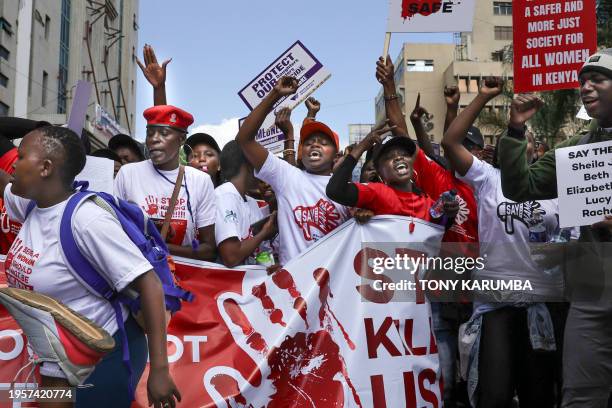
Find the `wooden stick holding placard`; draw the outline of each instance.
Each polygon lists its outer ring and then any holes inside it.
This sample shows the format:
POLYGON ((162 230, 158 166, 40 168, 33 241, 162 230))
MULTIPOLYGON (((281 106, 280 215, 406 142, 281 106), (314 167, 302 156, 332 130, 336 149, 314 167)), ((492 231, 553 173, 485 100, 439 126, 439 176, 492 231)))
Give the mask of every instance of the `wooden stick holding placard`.
POLYGON ((385 38, 384 48, 382 56, 383 56, 383 60, 386 60, 389 51, 391 38, 391 32, 387 32, 385 38))

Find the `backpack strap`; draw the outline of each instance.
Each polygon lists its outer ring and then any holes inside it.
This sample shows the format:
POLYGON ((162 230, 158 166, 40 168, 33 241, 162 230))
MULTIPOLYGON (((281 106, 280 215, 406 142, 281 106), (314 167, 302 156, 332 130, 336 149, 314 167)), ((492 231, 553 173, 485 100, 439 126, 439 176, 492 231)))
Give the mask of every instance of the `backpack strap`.
MULTIPOLYGON (((136 385, 132 367, 130 362, 129 347, 123 316, 121 305, 119 301, 120 296, 82 254, 73 235, 72 220, 75 212, 87 199, 96 199, 96 193, 85 191, 79 191, 70 198, 63 213, 60 224, 60 242, 65 261, 66 261, 68 268, 76 279, 82 282, 91 292, 100 296, 109 301, 115 313, 117 325, 121 335, 122 347, 122 358, 128 372, 129 378, 129 382, 128 387, 131 399, 133 400, 136 385)), ((108 212, 108 208, 104 207, 108 212)))
POLYGON ((116 293, 108 283, 83 255, 78 247, 73 233, 72 220, 75 212, 80 205, 87 200, 95 196, 94 192, 85 192, 79 191, 70 198, 64 210, 60 224, 60 242, 64 256, 69 268, 75 277, 81 281, 92 292, 110 301, 116 296, 116 293))
POLYGON ((161 230, 161 237, 165 243, 167 236, 170 224, 174 211, 184 176, 185 171, 185 167, 179 164, 179 168, 177 177, 169 205, 167 209, 161 230))

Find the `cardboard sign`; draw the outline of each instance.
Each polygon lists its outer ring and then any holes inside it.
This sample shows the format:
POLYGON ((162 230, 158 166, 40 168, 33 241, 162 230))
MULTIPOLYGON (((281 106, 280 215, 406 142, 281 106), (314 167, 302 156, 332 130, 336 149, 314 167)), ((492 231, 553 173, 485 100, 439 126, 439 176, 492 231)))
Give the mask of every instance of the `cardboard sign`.
POLYGON ((389 0, 390 7, 388 17, 387 32, 471 32, 472 30, 475 6, 475 0, 464 0, 460 1, 444 0, 389 0))
POLYGON ((536 92, 550 90, 579 88, 578 72, 588 57, 596 52, 597 42, 595 2, 591 0, 542 0, 535 2, 524 0, 515 0, 512 2, 513 10, 514 88, 515 92, 536 92))
MULTIPOLYGON (((303 101, 331 76, 321 63, 301 42, 297 41, 244 87, 238 94, 251 111, 269 94, 278 80, 284 76, 292 76, 297 78, 299 82, 299 87, 296 93, 283 98, 275 105, 275 111, 284 106, 292 109, 303 101)), ((264 128, 269 128, 274 122, 269 115, 264 124, 264 128)))
MULTIPOLYGON (((258 130, 255 140, 260 144, 265 147, 271 153, 275 154, 279 152, 279 147, 281 152, 284 147, 284 141, 286 140, 286 136, 274 123, 271 127, 266 127, 264 122, 264 126, 258 130)), ((246 117, 239 119, 239 128, 241 127, 246 117)), ((272 116, 272 121, 274 121, 274 114, 273 112, 268 116, 272 116)), ((270 120, 266 119, 266 123, 270 120)))
POLYGON ((92 156, 87 156, 85 166, 81 172, 74 179, 78 181, 87 181, 89 184, 89 191, 105 192, 109 194, 113 194, 114 170, 114 161, 104 158, 92 156))
POLYGON ((558 191, 560 224, 561 228, 589 225, 603 220, 605 215, 612 215, 612 141, 608 141, 558 149, 555 151, 556 157, 556 171, 558 191))

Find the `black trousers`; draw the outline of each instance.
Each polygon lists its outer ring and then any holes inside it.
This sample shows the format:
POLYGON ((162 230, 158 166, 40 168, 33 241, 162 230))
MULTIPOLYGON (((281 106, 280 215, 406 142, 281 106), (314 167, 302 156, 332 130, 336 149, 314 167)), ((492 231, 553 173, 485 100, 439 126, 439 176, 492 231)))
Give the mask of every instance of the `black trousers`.
POLYGON ((480 345, 479 365, 478 408, 501 408, 512 407, 513 397, 517 392, 521 408, 552 408, 555 404, 555 391, 556 375, 560 353, 559 346, 555 352, 534 351, 531 346, 527 322, 527 311, 523 308, 506 307, 487 313, 483 317, 480 345))

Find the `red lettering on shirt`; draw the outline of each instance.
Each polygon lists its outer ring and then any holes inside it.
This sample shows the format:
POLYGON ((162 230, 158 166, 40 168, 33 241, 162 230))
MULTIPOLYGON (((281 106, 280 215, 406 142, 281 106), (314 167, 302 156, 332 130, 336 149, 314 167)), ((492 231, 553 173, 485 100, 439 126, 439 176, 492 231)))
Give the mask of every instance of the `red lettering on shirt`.
POLYGON ((33 290, 33 288, 30 284, 29 279, 35 264, 39 258, 40 254, 35 252, 30 248, 24 245, 22 240, 18 238, 11 247, 7 255, 5 262, 5 270, 7 277, 7 282, 9 286, 28 290, 33 290))
POLYGON ((305 240, 310 241, 314 239, 313 229, 319 231, 324 235, 325 235, 332 231, 339 225, 341 218, 334 205, 331 202, 321 199, 313 206, 299 206, 293 209, 294 216, 294 220, 302 230, 305 240))

